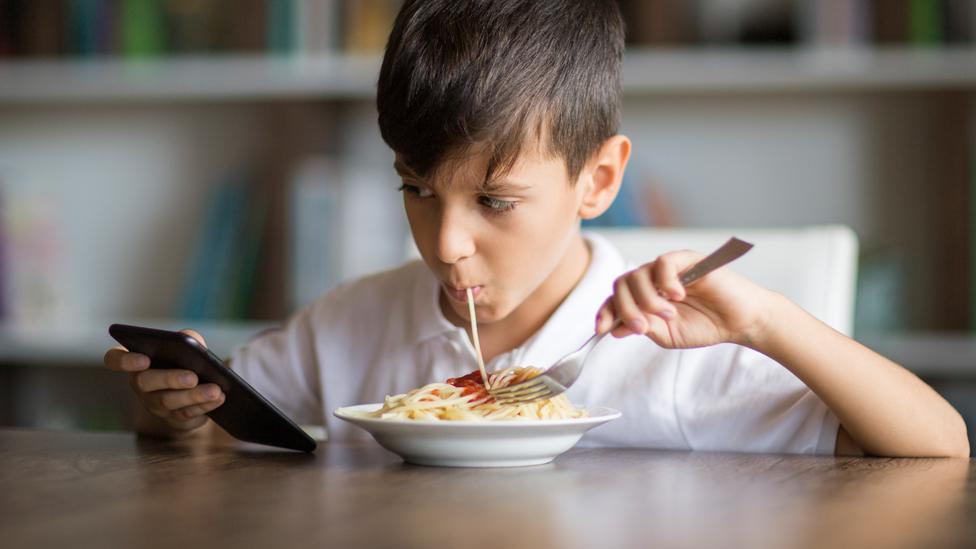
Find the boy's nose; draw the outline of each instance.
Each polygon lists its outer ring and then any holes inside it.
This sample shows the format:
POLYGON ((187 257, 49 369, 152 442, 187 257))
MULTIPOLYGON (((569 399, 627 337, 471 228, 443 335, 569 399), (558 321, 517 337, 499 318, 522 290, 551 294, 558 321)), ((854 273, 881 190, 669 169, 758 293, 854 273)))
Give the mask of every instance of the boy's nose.
POLYGON ((474 240, 471 232, 468 228, 464 218, 456 212, 452 212, 446 207, 442 214, 438 235, 437 250, 438 257, 443 263, 453 264, 472 255, 475 251, 474 240))

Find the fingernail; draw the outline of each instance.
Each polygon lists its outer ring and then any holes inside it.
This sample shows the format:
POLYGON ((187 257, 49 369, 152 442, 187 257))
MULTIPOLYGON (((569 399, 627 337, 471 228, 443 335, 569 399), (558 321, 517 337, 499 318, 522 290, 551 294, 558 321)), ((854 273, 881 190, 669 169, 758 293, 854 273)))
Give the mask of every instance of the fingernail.
POLYGON ((192 386, 194 381, 194 376, 190 374, 185 374, 180 376, 179 380, 182 385, 187 386, 192 386))
POLYGON ((219 395, 219 389, 215 387, 212 387, 206 391, 206 395, 208 399, 215 400, 219 395))
POLYGON ((657 313, 657 315, 664 319, 669 320, 673 318, 674 316, 674 312, 670 310, 666 309, 657 313))
POLYGON ((150 363, 149 357, 143 355, 138 357, 135 362, 135 365, 140 368, 147 368, 150 363))

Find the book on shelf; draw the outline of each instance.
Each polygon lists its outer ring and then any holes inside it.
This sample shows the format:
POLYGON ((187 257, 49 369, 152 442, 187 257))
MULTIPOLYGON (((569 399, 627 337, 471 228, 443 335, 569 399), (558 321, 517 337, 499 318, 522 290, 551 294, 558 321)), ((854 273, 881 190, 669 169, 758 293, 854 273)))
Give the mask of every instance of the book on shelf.
POLYGON ((628 43, 657 46, 672 46, 693 44, 699 40, 696 16, 696 4, 684 0, 620 0, 621 14, 627 23, 626 31, 628 43))
MULTIPOLYGON (((28 190, 4 194, 0 206, 0 289, 2 308, 1 321, 12 323, 46 325, 58 325, 75 318, 71 295, 67 253, 59 204, 51 197, 28 190)), ((0 186, 0 190, 16 187, 0 186)))
POLYGON ((347 280, 392 267, 401 263, 405 257, 404 239, 409 235, 401 194, 396 191, 400 182, 388 163, 375 164, 350 161, 341 165, 341 185, 342 215, 339 235, 341 280, 347 280))
POLYGON ((220 47, 218 40, 219 3, 212 1, 184 0, 164 0, 162 7, 162 14, 166 32, 167 53, 183 54, 188 53, 207 53, 217 51, 220 47))
POLYGON ((68 42, 67 49, 79 56, 84 57, 92 55, 95 51, 95 37, 96 27, 94 19, 93 7, 95 2, 91 0, 69 0, 67 5, 68 13, 68 42))
POLYGON ((9 317, 8 304, 8 297, 11 290, 8 283, 10 264, 10 259, 8 255, 7 230, 7 215, 5 209, 5 198, 0 191, 0 323, 2 323, 9 317))
POLYGON ((235 2, 234 8, 230 10, 224 9, 221 13, 220 35, 218 39, 221 50, 236 52, 253 53, 266 51, 268 45, 267 34, 267 22, 268 2, 261 0, 240 0, 235 2))
MULTIPOLYGON (((298 56, 336 52, 356 55, 381 53, 402 0, 159 0, 0 0, 0 56, 79 56, 155 57, 165 55, 232 53, 298 56)), ((972 44, 976 33, 976 9, 972 0, 820 0, 816 1, 722 0, 619 0, 627 28, 627 41, 633 46, 763 45, 813 47, 852 47, 882 45, 930 46, 972 44)))
POLYGON ((944 39, 942 0, 909 0, 908 14, 909 26, 908 36, 911 44, 922 46, 929 46, 941 44, 944 39))
POLYGON ((295 310, 307 304, 336 285, 342 279, 339 267, 338 236, 341 232, 341 209, 340 182, 335 161, 329 157, 313 156, 300 161, 294 170, 290 183, 289 219, 288 240, 290 272, 289 310, 295 310))
POLYGON ((17 0, 0 0, 0 59, 10 56, 14 54, 14 46, 16 39, 14 34, 16 30, 14 26, 14 19, 15 15, 14 2, 17 0))
POLYGON ((121 0, 121 44, 123 56, 136 58, 155 57, 163 53, 166 44, 164 32, 164 23, 161 3, 154 0, 121 0))
POLYGON ((340 0, 298 0, 295 10, 295 33, 296 51, 301 54, 315 55, 339 50, 340 44, 340 0))
POLYGON ((861 251, 858 263, 855 302, 854 333, 858 335, 901 332, 910 327, 906 313, 907 306, 905 302, 906 280, 908 262, 904 254, 898 250, 887 248, 868 248, 861 251))
POLYGON ((583 227, 627 227, 650 226, 668 226, 674 223, 674 215, 664 193, 650 182, 646 182, 642 180, 636 168, 631 167, 625 173, 617 197, 603 214, 596 218, 582 221, 583 227))
POLYGON ((945 33, 945 42, 953 44, 963 44, 972 42, 976 28, 976 3, 971 0, 945 0, 943 8, 943 22, 945 33))
POLYGON ((397 180, 387 166, 340 163, 328 157, 314 156, 301 161, 296 168, 291 184, 290 238, 290 308, 294 310, 310 303, 342 282, 374 272, 393 267, 402 262, 405 256, 404 238, 407 233, 405 217, 389 213, 402 211, 401 198, 395 191, 397 180))
POLYGON ((184 285, 183 302, 176 314, 177 318, 196 319, 206 318, 210 311, 207 304, 208 296, 213 290, 215 265, 214 258, 220 240, 219 235, 226 223, 227 197, 230 191, 224 183, 211 190, 205 206, 201 230, 197 232, 186 278, 184 285))
POLYGON ((241 319, 249 316, 264 229, 265 211, 258 186, 243 178, 229 177, 215 186, 210 193, 206 203, 202 225, 192 251, 185 278, 183 300, 176 316, 187 319, 241 319))
POLYGON ((283 55, 310 55, 341 51, 375 54, 382 51, 402 0, 204 0, 0 0, 0 56, 86 57, 109 56, 132 58, 152 58, 165 55, 228 53, 283 55))
POLYGON ((969 256, 968 277, 969 316, 968 321, 970 330, 976 331, 976 142, 969 145, 972 150, 968 163, 969 170, 967 195, 968 201, 967 208, 969 213, 968 220, 968 251, 969 256))
POLYGON ((14 14, 13 26, 15 39, 14 50, 16 54, 31 57, 53 57, 63 55, 66 51, 67 31, 65 23, 65 16, 64 5, 62 0, 34 0, 27 2, 18 2, 14 14))
POLYGON ((814 2, 802 2, 798 4, 800 10, 799 14, 800 37, 803 42, 813 47, 860 47, 870 43, 873 31, 873 20, 872 3, 868 0, 825 0, 814 2))
POLYGON ((236 250, 239 257, 236 271, 229 274, 229 278, 234 282, 230 286, 230 303, 227 316, 237 319, 251 318, 254 314, 255 300, 262 253, 266 245, 266 227, 268 220, 268 195, 270 191, 266 185, 250 185, 243 223, 236 250))
POLYGON ((972 44, 975 35, 974 4, 973 0, 818 0, 814 1, 724 0, 701 0, 697 2, 686 2, 679 0, 621 0, 620 4, 627 26, 628 44, 651 46, 683 44, 776 45, 811 47, 859 47, 873 44, 886 45, 928 46, 948 44, 972 44))
POLYGON ((382 52, 400 5, 399 0, 346 0, 343 5, 343 50, 352 53, 373 53, 382 52))

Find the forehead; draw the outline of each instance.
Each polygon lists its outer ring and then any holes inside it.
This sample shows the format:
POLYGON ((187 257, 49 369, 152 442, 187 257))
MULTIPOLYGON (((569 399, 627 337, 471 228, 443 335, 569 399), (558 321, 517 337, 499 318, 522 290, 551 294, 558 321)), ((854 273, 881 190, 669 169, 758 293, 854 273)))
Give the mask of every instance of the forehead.
POLYGON ((568 184, 568 177, 564 162, 561 158, 545 154, 532 147, 520 151, 512 165, 506 170, 498 171, 488 178, 489 154, 482 152, 470 152, 450 156, 436 166, 427 177, 421 177, 410 168, 401 155, 397 154, 393 166, 399 175, 425 184, 439 190, 489 189, 499 187, 520 187, 524 188, 537 187, 543 184, 559 183, 568 184))

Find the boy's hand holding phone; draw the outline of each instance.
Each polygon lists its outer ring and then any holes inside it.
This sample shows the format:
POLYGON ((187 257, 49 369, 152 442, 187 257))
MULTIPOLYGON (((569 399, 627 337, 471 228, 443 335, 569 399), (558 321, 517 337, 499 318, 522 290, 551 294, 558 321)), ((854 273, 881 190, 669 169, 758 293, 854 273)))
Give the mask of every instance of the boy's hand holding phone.
POLYGON ((688 289, 679 282, 679 274, 704 257, 701 253, 689 251, 676 251, 660 256, 655 260, 618 277, 614 284, 614 293, 601 306, 596 319, 596 332, 603 333, 610 329, 615 319, 619 318, 624 322, 611 332, 616 338, 639 333, 645 335, 664 348, 693 348, 728 342, 755 347, 763 332, 767 307, 772 299, 772 292, 725 268, 719 269, 707 275, 688 289))
MULTIPOLYGON (((104 363, 109 369, 130 373, 130 383, 144 408, 154 416, 160 419, 173 429, 179 431, 192 431, 208 422, 205 414, 219 407, 225 401, 225 395, 216 384, 198 384, 198 377, 193 371, 177 369, 149 369, 150 363, 149 357, 138 353, 129 352, 121 345, 107 351, 104 357, 104 363)), ((191 330, 182 330, 205 346, 205 341, 201 335, 191 330)))

